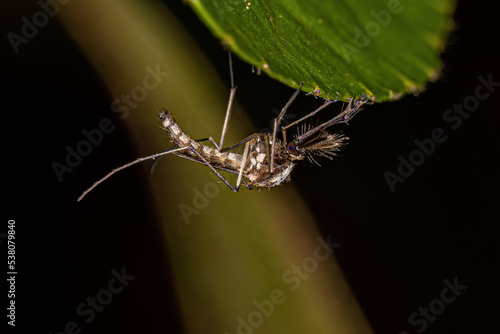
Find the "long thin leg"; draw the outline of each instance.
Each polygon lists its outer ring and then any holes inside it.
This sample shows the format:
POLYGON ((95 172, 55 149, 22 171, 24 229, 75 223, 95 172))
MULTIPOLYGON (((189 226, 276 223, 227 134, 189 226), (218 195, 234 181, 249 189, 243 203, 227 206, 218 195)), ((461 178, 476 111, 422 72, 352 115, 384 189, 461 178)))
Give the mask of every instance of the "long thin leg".
POLYGON ((300 93, 301 89, 304 84, 302 81, 299 87, 294 93, 287 103, 283 108, 278 116, 274 121, 273 132, 271 153, 271 157, 270 172, 272 173, 274 169, 274 164, 275 146, 277 134, 277 130, 288 108, 298 95, 300 93))
POLYGON ((84 191, 80 197, 76 200, 79 202, 91 191, 103 182, 114 174, 133 165, 141 162, 147 160, 154 159, 161 156, 179 151, 187 149, 187 147, 184 147, 180 148, 172 148, 163 152, 140 158, 124 165, 115 169, 114 169, 104 177, 99 180, 92 185, 91 187, 84 191))
POLYGON ((226 152, 231 150, 253 139, 258 136, 260 135, 256 133, 254 134, 253 134, 240 141, 233 145, 222 150, 220 151, 222 152, 226 152))
MULTIPOLYGON (((215 168, 218 169, 235 174, 239 176, 241 172, 237 172, 221 167, 215 167, 210 164, 206 159, 202 159, 198 160, 188 155, 181 154, 177 154, 173 153, 176 155, 183 158, 194 161, 207 166, 211 167, 211 169, 215 168)), ((228 151, 245 143, 258 136, 258 134, 254 134, 249 136, 243 140, 223 150, 223 152, 228 151)), ((202 142, 208 140, 217 148, 217 144, 215 142, 212 137, 211 137, 200 139, 195 142, 202 142)), ((252 186, 247 184, 244 179, 240 178, 240 181, 236 188, 236 192, 239 190, 239 186, 242 182, 248 189, 252 189, 252 186)), ((150 173, 152 174, 157 163, 158 163, 159 159, 155 159, 153 163, 150 168, 150 173)), ((220 174, 216 172, 216 173, 227 185, 227 180, 223 179, 223 178, 220 174)), ((198 156, 200 156, 197 151, 192 148, 198 156)), ((233 187, 229 186, 233 191, 235 191, 233 187)), ((246 146, 244 150, 247 150, 246 146)))
POLYGON ((221 149, 217 144, 214 139, 210 136, 208 139, 216 149, 217 149, 220 153, 221 149))
POLYGON ((312 117, 313 116, 320 111, 325 108, 329 105, 333 103, 334 103, 334 101, 326 100, 324 104, 312 112, 297 120, 282 128, 283 136, 284 141, 286 142, 286 129, 287 129, 303 121, 308 118, 312 117))
POLYGON ((191 146, 188 147, 198 156, 198 158, 207 166, 224 182, 232 191, 237 192, 238 190, 231 186, 229 182, 209 163, 198 151, 191 146))
MULTIPOLYGON (((155 158, 149 169, 149 174, 151 175, 154 173, 156 166, 159 162, 161 160, 162 156, 161 156, 156 159, 155 158)), ((197 140, 194 141, 198 142, 209 141, 219 150, 219 149, 212 137, 208 137, 210 138, 205 138, 197 140)), ((168 148, 168 149, 163 152, 166 152, 168 151, 172 148, 168 148)))
POLYGON ((269 147, 269 134, 267 133, 265 133, 264 136, 265 147, 267 159, 268 166, 270 166, 273 159, 271 157, 269 147))
POLYGON ((236 191, 238 191, 241 183, 244 169, 245 168, 248 157, 249 149, 249 142, 246 142, 243 156, 240 169, 237 180, 236 187, 236 191))
POLYGON ((221 136, 220 143, 218 148, 219 152, 223 147, 223 145, 228 126, 229 121, 233 103, 235 94, 236 92, 236 88, 234 84, 234 77, 233 73, 232 62, 231 52, 232 51, 228 50, 229 62, 230 74, 231 86, 230 95, 227 108, 221 136))
POLYGON ((306 140, 318 132, 322 130, 332 126, 336 124, 346 123, 356 115, 362 108, 366 104, 371 103, 371 102, 366 95, 361 95, 357 100, 352 100, 347 106, 341 113, 330 120, 318 126, 295 138, 294 141, 297 145, 301 144, 306 140))
MULTIPOLYGON (((198 163, 204 166, 206 166, 206 162, 200 160, 188 155, 181 153, 174 153, 174 155, 178 156, 178 157, 193 161, 194 162, 198 163)), ((230 173, 237 175, 240 173, 233 170, 219 166, 211 166, 215 169, 230 173)), ((243 177, 242 179, 242 183, 250 190, 252 189, 252 185, 247 183, 243 177)))

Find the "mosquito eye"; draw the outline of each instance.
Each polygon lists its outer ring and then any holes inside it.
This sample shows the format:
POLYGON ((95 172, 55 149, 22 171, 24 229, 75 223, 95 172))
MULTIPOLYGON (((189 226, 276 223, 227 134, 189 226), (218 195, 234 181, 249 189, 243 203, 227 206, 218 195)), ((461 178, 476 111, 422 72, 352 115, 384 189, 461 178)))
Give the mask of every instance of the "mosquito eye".
POLYGON ((299 156, 300 154, 297 150, 295 144, 292 142, 291 142, 287 144, 287 148, 289 153, 294 156, 299 156))

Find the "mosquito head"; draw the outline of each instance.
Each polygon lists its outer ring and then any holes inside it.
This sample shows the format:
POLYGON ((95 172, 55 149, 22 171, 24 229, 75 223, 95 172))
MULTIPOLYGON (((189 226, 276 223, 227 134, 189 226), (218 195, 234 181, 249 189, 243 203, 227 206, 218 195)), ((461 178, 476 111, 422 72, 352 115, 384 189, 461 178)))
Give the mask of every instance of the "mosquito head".
POLYGON ((305 151, 298 146, 293 140, 286 145, 286 151, 292 160, 303 160, 305 157, 305 151))

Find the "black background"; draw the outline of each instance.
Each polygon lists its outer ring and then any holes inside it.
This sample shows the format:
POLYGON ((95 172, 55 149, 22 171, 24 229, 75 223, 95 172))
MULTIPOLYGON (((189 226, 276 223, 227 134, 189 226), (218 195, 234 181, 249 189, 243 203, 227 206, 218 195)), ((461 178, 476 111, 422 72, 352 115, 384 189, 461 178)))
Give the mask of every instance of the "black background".
MULTIPOLYGON (((499 89, 454 131, 443 120, 444 111, 474 94, 479 74, 500 82, 498 18, 491 1, 460 2, 455 16, 458 26, 442 56, 445 64, 442 78, 417 97, 408 96, 397 102, 372 105, 357 116, 345 130, 352 139, 349 148, 338 162, 324 162, 322 168, 302 164, 294 173, 293 180, 304 196, 324 235, 331 234, 345 246, 338 249, 336 256, 353 290, 376 333, 417 332, 408 322, 409 315, 440 296, 444 280, 458 278, 458 282, 469 287, 426 329, 424 333, 480 333, 497 328, 499 267, 498 171, 499 89), (384 171, 397 171, 399 154, 406 157, 416 148, 413 140, 428 138, 434 128, 444 128, 448 138, 407 180, 391 192, 384 178, 384 171)), ((51 162, 65 158, 64 146, 81 140, 81 130, 93 128, 103 116, 116 117, 109 112, 111 98, 97 74, 56 20, 52 20, 15 56, 6 37, 1 41, 2 173, 2 234, 6 231, 7 219, 16 219, 19 260, 17 333, 55 333, 62 330, 66 322, 76 318, 74 308, 88 296, 95 295, 111 277, 110 268, 121 269, 126 262, 130 273, 144 273, 122 295, 82 331, 90 333, 118 332, 139 333, 182 332, 174 291, 155 220, 152 199, 148 197, 146 177, 139 169, 127 170, 126 187, 111 178, 92 211, 102 212, 98 219, 90 219, 88 211, 74 200, 89 183, 124 161, 133 160, 136 156, 125 126, 117 127, 81 166, 59 183, 51 167, 51 162), (128 197, 114 196, 116 187, 141 196, 128 197), (116 200, 124 210, 110 212, 105 208, 116 200), (90 220, 96 221, 92 226, 80 224, 90 220)), ((272 108, 280 108, 294 90, 266 77, 252 74, 249 65, 236 59, 234 66, 238 88, 238 98, 247 110, 262 110, 251 114, 259 128, 268 128, 272 108)), ((227 77, 227 55, 218 42, 188 7, 179 2, 169 1, 168 5, 177 15, 223 77, 227 77)), ((18 30, 21 17, 39 9, 35 3, 4 1, 2 5, 2 35, 18 30)), ((311 110, 311 100, 300 97, 295 110, 311 110)))

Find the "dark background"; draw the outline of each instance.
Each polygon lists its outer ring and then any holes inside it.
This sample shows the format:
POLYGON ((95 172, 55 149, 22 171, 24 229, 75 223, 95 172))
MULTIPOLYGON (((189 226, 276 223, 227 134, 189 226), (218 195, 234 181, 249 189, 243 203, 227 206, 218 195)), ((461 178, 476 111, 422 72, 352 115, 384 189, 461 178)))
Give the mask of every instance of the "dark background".
MULTIPOLYGON (((460 2, 455 16, 458 26, 442 56, 445 64, 442 78, 417 97, 408 96, 399 101, 369 106, 344 128, 352 143, 339 162, 322 161, 322 168, 301 164, 294 173, 293 181, 301 191, 325 236, 331 234, 344 246, 335 255, 376 333, 417 332, 408 322, 409 315, 439 297, 447 279, 469 287, 430 324, 424 333, 480 333, 497 329, 499 266, 498 170, 499 89, 454 132, 443 120, 444 111, 474 94, 479 75, 500 81, 498 61, 500 55, 498 18, 491 1, 460 2), (397 170, 399 154, 407 157, 416 147, 413 140, 428 138, 434 128, 444 128, 448 138, 406 181, 391 192, 384 178, 384 172, 397 170)), ((108 186, 100 190, 93 211, 101 214, 90 220, 88 209, 74 200, 91 180, 99 179, 102 173, 136 157, 125 126, 120 126, 73 172, 60 184, 51 167, 52 161, 65 159, 64 145, 81 141, 81 130, 95 127, 104 114, 117 121, 108 109, 112 99, 97 74, 56 20, 52 20, 15 56, 5 36, 1 41, 2 171, 2 234, 6 231, 7 219, 15 219, 18 239, 18 287, 17 333, 54 333, 62 331, 66 322, 76 318, 74 308, 88 296, 94 296, 112 276, 110 268, 119 270, 126 265, 129 274, 146 273, 115 297, 120 302, 114 302, 88 326, 82 328, 84 333, 126 332, 139 333, 182 332, 180 320, 160 234, 156 227, 152 199, 148 197, 146 177, 139 169, 129 169, 121 180, 110 179, 108 186), (139 196, 116 196, 116 187, 139 196), (123 210, 110 212, 106 207, 118 202, 123 210), (91 226, 82 222, 94 221, 91 226)), ((273 108, 280 108, 293 93, 292 89, 266 77, 252 74, 249 66, 236 58, 234 66, 238 88, 238 99, 251 114, 258 128, 268 128, 273 108)), ((227 55, 218 42, 188 7, 177 1, 167 3, 223 76, 228 77, 227 55)), ((1 12, 2 35, 18 30, 21 17, 39 9, 35 3, 4 1, 1 12)), ((311 100, 301 96, 294 106, 297 110, 312 110, 311 100)))

